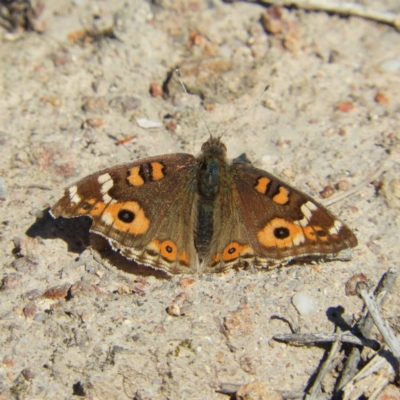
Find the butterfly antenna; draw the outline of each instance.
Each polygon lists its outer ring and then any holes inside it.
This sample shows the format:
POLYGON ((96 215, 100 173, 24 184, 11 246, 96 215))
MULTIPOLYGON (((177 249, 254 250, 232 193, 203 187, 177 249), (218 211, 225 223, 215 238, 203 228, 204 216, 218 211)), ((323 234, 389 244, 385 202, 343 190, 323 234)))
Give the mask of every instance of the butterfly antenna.
MULTIPOLYGON (((180 83, 185 93, 188 97, 189 101, 190 101, 192 106, 194 106, 194 104, 192 101, 184 83, 183 83, 180 72, 178 68, 176 68, 175 71, 176 76, 180 83)), ((198 115, 206 127, 207 130, 210 136, 211 139, 212 137, 212 135, 210 130, 205 120, 200 112, 199 111, 198 115)))
POLYGON ((219 138, 223 138, 222 137, 237 121, 245 115, 248 111, 252 109, 255 105, 264 95, 269 89, 271 85, 267 85, 263 90, 262 92, 249 107, 242 112, 226 129, 220 136, 219 138))

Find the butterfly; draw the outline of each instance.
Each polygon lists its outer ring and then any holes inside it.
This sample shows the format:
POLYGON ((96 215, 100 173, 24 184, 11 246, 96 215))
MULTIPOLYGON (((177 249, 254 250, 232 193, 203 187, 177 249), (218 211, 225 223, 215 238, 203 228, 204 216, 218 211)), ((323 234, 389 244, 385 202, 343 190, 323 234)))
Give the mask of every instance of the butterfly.
POLYGON ((170 274, 196 274, 222 272, 236 266, 250 266, 258 268, 270 268, 286 264, 293 260, 326 259, 348 259, 350 249, 357 245, 357 238, 349 228, 329 211, 309 196, 285 183, 273 175, 255 167, 246 160, 239 158, 231 161, 227 160, 227 149, 221 139, 211 137, 203 144, 199 157, 182 153, 162 155, 143 159, 105 169, 84 178, 66 189, 64 195, 50 210, 51 216, 68 218, 88 216, 92 219, 91 231, 106 238, 114 249, 127 258, 170 274))

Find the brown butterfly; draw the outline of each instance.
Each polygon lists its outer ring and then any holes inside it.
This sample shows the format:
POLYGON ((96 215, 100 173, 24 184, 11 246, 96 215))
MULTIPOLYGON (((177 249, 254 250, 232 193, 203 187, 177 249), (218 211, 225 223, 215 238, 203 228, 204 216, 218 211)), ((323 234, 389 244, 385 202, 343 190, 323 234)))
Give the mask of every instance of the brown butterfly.
POLYGON ((239 265, 251 265, 255 267, 269 267, 286 264, 292 260, 315 258, 336 259, 349 259, 349 249, 357 245, 357 238, 347 226, 309 196, 291 187, 276 177, 240 159, 229 161, 226 157, 226 146, 217 138, 211 138, 203 144, 200 156, 179 153, 152 157, 108 168, 90 175, 66 189, 64 195, 51 210, 52 216, 69 218, 87 215, 93 220, 91 231, 104 236, 115 250, 138 263, 162 270, 170 274, 220 272, 239 265))

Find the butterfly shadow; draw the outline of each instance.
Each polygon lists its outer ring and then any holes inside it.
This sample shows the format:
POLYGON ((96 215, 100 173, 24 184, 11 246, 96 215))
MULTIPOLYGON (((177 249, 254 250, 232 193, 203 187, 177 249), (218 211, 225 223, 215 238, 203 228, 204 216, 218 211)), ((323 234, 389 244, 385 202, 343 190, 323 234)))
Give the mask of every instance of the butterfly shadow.
POLYGON ((30 226, 26 232, 27 237, 35 238, 39 237, 43 239, 61 239, 66 243, 68 252, 80 254, 90 246, 100 256, 95 259, 108 269, 110 265, 124 272, 144 277, 151 276, 161 279, 171 279, 169 275, 162 271, 155 270, 149 267, 143 266, 131 260, 128 260, 119 253, 113 250, 106 239, 99 235, 90 232, 92 220, 84 216, 77 218, 61 218, 54 219, 50 214, 48 209, 43 211, 42 215, 38 216, 35 222, 30 226))
POLYGON ((90 219, 86 217, 69 219, 61 218, 55 219, 49 214, 49 209, 45 209, 41 214, 36 217, 36 221, 31 225, 25 233, 29 237, 33 238, 52 239, 61 239, 68 244, 68 252, 81 254, 89 244, 89 231, 91 223, 90 219))

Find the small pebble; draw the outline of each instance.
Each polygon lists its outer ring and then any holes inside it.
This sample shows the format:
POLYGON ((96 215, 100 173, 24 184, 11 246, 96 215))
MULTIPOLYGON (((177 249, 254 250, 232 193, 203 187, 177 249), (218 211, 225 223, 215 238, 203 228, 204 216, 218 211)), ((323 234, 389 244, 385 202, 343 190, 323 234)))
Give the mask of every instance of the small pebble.
POLYGON ((400 56, 385 61, 380 64, 381 69, 388 72, 400 72, 400 56))
POLYGON ((110 108, 111 107, 121 112, 133 111, 132 110, 138 109, 141 104, 140 100, 134 97, 130 96, 118 96, 109 101, 110 108))
POLYGON ((47 290, 43 295, 45 298, 56 299, 66 298, 71 287, 71 284, 67 283, 63 285, 61 285, 55 286, 47 290))
POLYGON ((300 315, 304 316, 308 316, 312 314, 317 308, 317 306, 315 303, 314 299, 310 296, 304 293, 298 293, 292 297, 292 303, 299 313, 300 315))
POLYGON ((5 276, 3 279, 2 285, 0 289, 3 290, 7 290, 14 289, 20 286, 21 285, 22 277, 21 275, 14 273, 9 273, 11 274, 5 276))
POLYGON ((341 179, 337 184, 338 191, 339 190, 344 191, 348 191, 350 189, 350 185, 348 181, 344 179, 341 179))
POLYGON ((83 311, 81 315, 81 318, 84 323, 87 323, 88 322, 90 317, 89 318, 89 313, 85 311, 83 311))
POLYGON ((119 286, 117 291, 118 291, 119 294, 127 294, 131 293, 131 291, 130 287, 124 284, 123 284, 119 286))
POLYGON ((26 380, 29 381, 33 379, 34 377, 34 375, 32 371, 28 368, 24 368, 21 372, 21 373, 26 380))
POLYGON ((380 192, 383 196, 389 208, 394 209, 400 209, 400 179, 396 177, 397 178, 391 179, 394 177, 385 175, 383 182, 382 188, 380 192))
POLYGON ((182 307, 186 301, 189 295, 185 292, 183 292, 178 295, 177 295, 173 301, 167 309, 167 313, 172 316, 180 316, 185 314, 182 311, 182 307))
POLYGON ((84 98, 84 104, 82 105, 82 109, 87 112, 97 112, 102 113, 106 111, 107 109, 107 102, 104 98, 100 98, 90 97, 88 96, 84 98))
POLYGON ((322 198, 326 198, 330 197, 335 193, 335 189, 332 186, 328 185, 329 186, 325 186, 322 192, 320 193, 322 198))
POLYGON ((354 296, 357 294, 356 290, 358 282, 365 282, 369 279, 368 278, 365 274, 361 273, 353 275, 346 283, 345 286, 345 292, 346 296, 354 296))
POLYGON ((6 183, 4 179, 0 178, 0 200, 6 200, 7 192, 7 188, 6 183))
POLYGON ((167 313, 172 316, 180 316, 181 314, 181 310, 180 306, 174 303, 167 308, 167 313))
POLYGON ((23 309, 23 312, 26 318, 32 318, 36 315, 37 311, 37 307, 35 302, 34 301, 30 301, 23 309))
POLYGON ((382 92, 378 92, 375 96, 374 99, 377 103, 385 105, 388 105, 390 103, 390 99, 389 99, 388 95, 382 92))
POLYGON ((13 238, 13 242, 15 249, 19 249, 22 246, 23 240, 22 238, 16 236, 13 238))
POLYGON ((40 312, 42 313, 37 313, 33 319, 34 321, 38 322, 42 322, 48 318, 48 315, 46 313, 40 312))
POLYGON ((163 123, 158 121, 154 121, 146 118, 137 118, 136 121, 139 127, 146 129, 150 129, 159 128, 163 126, 163 123))
POLYGON ((104 121, 102 118, 96 117, 94 118, 90 118, 86 119, 85 124, 85 126, 93 128, 97 128, 101 127, 104 123, 104 121))
POLYGON ((3 359, 2 363, 7 367, 11 368, 14 367, 14 362, 12 358, 7 356, 6 355, 3 359))
POLYGON ((236 400, 284 400, 281 394, 271 389, 266 385, 258 381, 256 381, 243 385, 242 385, 236 393, 236 400))
POLYGON ((146 292, 139 287, 138 286, 134 286, 133 288, 132 286, 132 292, 140 296, 144 297, 146 294, 146 292))
POLYGON ((350 102, 340 102, 338 106, 338 111, 342 112, 343 113, 347 113, 355 109, 356 107, 356 105, 354 103, 350 102))
POLYGON ((38 263, 34 260, 33 260, 28 257, 24 257, 16 259, 12 263, 12 267, 18 271, 18 272, 25 273, 31 273, 37 269, 38 263))
POLYGON ((150 84, 150 88, 149 90, 152 97, 158 97, 162 96, 163 92, 163 90, 161 86, 158 82, 151 82, 150 84))
POLYGON ((179 287, 183 289, 189 287, 195 283, 195 280, 191 278, 181 278, 179 282, 179 287))

